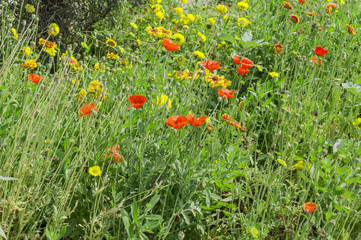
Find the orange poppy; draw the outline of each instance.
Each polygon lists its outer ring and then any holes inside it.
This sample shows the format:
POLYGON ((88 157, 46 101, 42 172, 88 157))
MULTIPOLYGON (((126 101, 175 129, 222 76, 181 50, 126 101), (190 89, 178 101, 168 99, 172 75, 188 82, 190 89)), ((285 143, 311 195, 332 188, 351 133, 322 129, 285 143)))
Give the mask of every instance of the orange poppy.
POLYGON ((142 107, 143 104, 148 100, 145 96, 141 95, 132 95, 134 96, 130 96, 128 99, 131 105, 131 106, 127 108, 133 107, 137 109, 138 108, 142 107))
POLYGON ((169 39, 163 39, 162 41, 163 45, 166 49, 166 50, 170 51, 179 50, 180 45, 173 43, 173 41, 169 39))
POLYGON ((216 61, 212 61, 208 59, 206 60, 201 64, 210 71, 212 71, 220 68, 221 66, 220 67, 220 62, 216 61))
POLYGON ((123 157, 118 153, 120 147, 118 146, 120 145, 116 145, 109 148, 108 147, 108 152, 105 157, 113 157, 113 161, 117 163, 118 163, 123 161, 123 157))
POLYGON ((241 61, 240 56, 236 55, 235 54, 232 58, 235 64, 237 64, 237 65, 241 63, 241 61))
POLYGON ((311 57, 312 63, 314 64, 319 63, 317 64, 322 64, 322 59, 323 61, 322 57, 321 60, 317 60, 315 57, 311 57))
POLYGON ((244 76, 249 72, 248 68, 246 68, 241 65, 241 67, 240 65, 237 69, 238 74, 242 76, 244 76))
POLYGON ((312 202, 308 202, 304 204, 303 207, 304 211, 308 212, 313 213, 318 205, 312 202))
POLYGON ((311 16, 316 16, 316 12, 308 12, 308 15, 311 16))
POLYGON ((303 4, 307 2, 304 0, 300 0, 300 4, 303 4))
POLYGON ((90 116, 92 112, 90 111, 93 110, 97 112, 99 112, 99 110, 95 108, 94 109, 95 103, 86 104, 86 102, 79 110, 81 114, 80 113, 79 117, 88 116, 90 116))
POLYGON ((356 33, 354 30, 354 29, 351 25, 347 24, 346 26, 348 31, 351 35, 355 35, 356 33))
POLYGON ((248 130, 246 128, 241 125, 241 123, 233 121, 232 121, 229 123, 237 129, 242 130, 240 131, 245 132, 248 130))
POLYGON ((231 120, 232 120, 230 115, 226 113, 222 115, 222 119, 227 122, 231 122, 231 120))
POLYGON ((283 49, 283 46, 280 44, 276 44, 274 47, 275 51, 277 54, 282 53, 283 49))
POLYGON ((231 90, 233 91, 226 89, 219 89, 218 92, 219 96, 226 99, 232 98, 234 97, 233 94, 235 91, 236 90, 231 90))
POLYGON ((206 116, 202 116, 199 118, 194 118, 196 117, 192 115, 188 115, 187 118, 188 122, 195 127, 201 126, 205 121, 207 118, 206 116))
POLYGON ((314 50, 317 56, 323 56, 329 52, 328 50, 319 46, 316 46, 314 50))
POLYGON ((242 66, 242 67, 246 68, 250 68, 254 66, 254 64, 250 59, 246 58, 242 58, 241 62, 242 66))
POLYGON ((186 116, 170 116, 166 121, 166 125, 167 125, 176 129, 180 129, 184 127, 184 126, 188 124, 188 121, 186 116))
POLYGON ((40 83, 38 82, 44 79, 44 77, 42 76, 40 76, 32 73, 28 75, 28 79, 34 83, 37 83, 35 84, 40 83))

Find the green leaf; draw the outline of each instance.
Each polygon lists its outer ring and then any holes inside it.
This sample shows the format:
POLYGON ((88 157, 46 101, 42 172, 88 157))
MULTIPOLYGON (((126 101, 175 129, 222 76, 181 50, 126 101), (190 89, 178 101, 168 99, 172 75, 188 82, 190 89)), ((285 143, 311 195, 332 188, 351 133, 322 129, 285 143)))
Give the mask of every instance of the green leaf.
POLYGON ((128 236, 130 236, 130 232, 129 230, 130 226, 128 213, 123 209, 121 209, 121 216, 125 227, 126 233, 127 231, 128 236))
POLYGON ((246 48, 255 47, 261 46, 262 45, 254 41, 247 41, 245 44, 245 46, 246 48))
POLYGON ((231 44, 235 44, 235 40, 232 35, 231 35, 227 33, 223 33, 219 35, 218 38, 219 40, 223 41, 227 41, 233 43, 231 44))
POLYGON ((149 203, 146 204, 146 211, 148 211, 154 207, 160 199, 160 195, 158 194, 157 194, 153 196, 149 203))
POLYGON ((348 83, 342 83, 342 88, 343 88, 352 93, 356 94, 360 94, 361 92, 361 84, 355 84, 351 82, 346 82, 348 83))
POLYGON ((14 180, 18 180, 18 179, 11 177, 4 177, 0 176, 0 180, 6 180, 4 181, 14 180))
POLYGON ((160 221, 158 220, 162 221, 163 219, 161 215, 149 215, 145 216, 145 219, 155 221, 155 220, 160 221))
POLYGON ((1 226, 0 224, 0 234, 3 238, 7 239, 6 235, 1 226))
POLYGON ((337 174, 341 174, 349 170, 351 168, 347 166, 344 166, 344 167, 337 169, 336 172, 337 174))
POLYGON ((249 32, 244 33, 242 37, 240 38, 245 42, 252 41, 253 37, 252 33, 250 32, 252 31, 247 31, 249 32))

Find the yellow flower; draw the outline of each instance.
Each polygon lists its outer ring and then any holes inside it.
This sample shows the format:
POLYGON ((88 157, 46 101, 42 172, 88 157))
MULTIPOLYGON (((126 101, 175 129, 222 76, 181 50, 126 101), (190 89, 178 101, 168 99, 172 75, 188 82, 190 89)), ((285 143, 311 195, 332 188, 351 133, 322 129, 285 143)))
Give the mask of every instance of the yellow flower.
POLYGON ((238 37, 235 37, 235 41, 236 40, 238 41, 242 39, 238 37))
POLYGON ((130 23, 130 24, 134 29, 138 29, 137 23, 136 25, 134 22, 132 22, 130 23))
POLYGON ((298 163, 294 165, 294 168, 297 170, 302 170, 304 166, 304 162, 303 161, 299 161, 298 163))
POLYGON ((25 57, 27 57, 33 53, 34 52, 32 52, 30 47, 23 47, 22 50, 24 54, 25 57))
POLYGON ((214 75, 208 74, 205 79, 209 84, 212 88, 219 88, 224 89, 231 85, 232 82, 224 78, 224 76, 219 76, 216 74, 212 74, 214 75))
POLYGON ((238 2, 237 5, 238 8, 242 10, 247 10, 249 8, 249 4, 246 2, 245 2, 241 1, 243 2, 238 2))
POLYGON ((57 44, 55 42, 44 40, 46 39, 40 38, 39 40, 39 44, 43 45, 43 50, 51 56, 55 56, 57 51, 56 48, 57 50, 57 44))
POLYGON ((361 118, 357 118, 353 123, 353 124, 356 129, 360 129, 361 122, 361 118))
POLYGON ((17 40, 18 38, 17 30, 15 28, 11 28, 11 31, 13 35, 17 40))
POLYGON ((86 94, 86 90, 85 89, 81 89, 77 95, 76 101, 79 102, 83 101, 84 97, 85 99, 86 94))
POLYGON ((239 109, 242 110, 244 103, 243 101, 240 101, 239 105, 239 109))
POLYGON ((180 0, 183 4, 187 4, 187 0, 180 0))
POLYGON ((262 72, 263 70, 261 66, 260 65, 256 65, 257 68, 259 72, 262 72))
POLYGON ((280 74, 276 72, 270 72, 269 74, 272 78, 276 77, 280 77, 280 74))
POLYGON ((238 26, 242 28, 247 27, 247 26, 252 24, 252 22, 250 22, 247 18, 241 17, 239 19, 238 17, 237 24, 238 26))
POLYGON ((198 36, 202 39, 203 42, 206 42, 206 36, 200 32, 198 32, 198 36))
POLYGON ((259 235, 259 234, 258 230, 254 227, 253 226, 250 230, 250 232, 251 236, 255 239, 258 239, 259 235))
POLYGON ((92 166, 94 167, 90 167, 89 170, 89 174, 93 175, 94 176, 100 176, 101 174, 101 170, 99 166, 92 166))
POLYGON ((180 23, 187 25, 194 21, 195 19, 194 15, 190 14, 186 14, 188 15, 181 15, 180 23))
POLYGON ((141 44, 141 42, 138 38, 136 41, 138 46, 142 45, 141 44))
POLYGON ((184 44, 185 39, 183 35, 179 33, 177 33, 173 35, 172 38, 174 43, 181 45, 183 42, 184 44))
POLYGON ((216 7, 216 11, 221 14, 223 14, 227 13, 228 9, 227 10, 227 6, 223 5, 219 5, 216 7))
POLYGON ((156 17, 160 19, 163 19, 164 18, 164 14, 160 11, 157 11, 155 14, 156 17))
POLYGON ((29 59, 25 61, 25 64, 20 64, 23 68, 30 69, 32 69, 37 68, 37 64, 35 60, 31 59, 29 59))
POLYGON ((207 23, 208 21, 207 25, 214 25, 215 23, 215 21, 213 17, 208 19, 207 18, 207 23))
POLYGON ((171 100, 167 95, 161 94, 161 96, 157 96, 156 100, 153 101, 153 104, 157 106, 161 106, 167 104, 167 110, 168 110, 172 107, 171 102, 171 100))
POLYGON ((117 54, 109 53, 107 55, 108 60, 109 59, 118 59, 119 57, 117 54))
POLYGON ((25 7, 25 8, 28 13, 32 13, 35 12, 35 7, 34 6, 30 4, 26 4, 25 7))
POLYGON ((81 46, 84 48, 87 48, 88 47, 86 43, 85 42, 81 42, 81 46))
POLYGON ((183 9, 179 7, 178 7, 176 8, 175 9, 175 13, 179 15, 183 15, 183 9))
POLYGON ((195 51, 194 53, 195 57, 199 58, 200 59, 204 59, 205 57, 205 56, 202 52, 198 51, 195 51))
POLYGON ((277 160, 279 164, 280 164, 285 167, 287 167, 287 165, 285 161, 284 161, 280 158, 277 159, 277 160))
POLYGON ((100 68, 100 64, 98 63, 97 62, 94 66, 95 69, 101 71, 99 72, 103 72, 104 74, 105 70, 105 66, 103 64, 100 68))
POLYGON ((88 91, 92 93, 96 91, 95 90, 99 89, 97 88, 100 87, 100 82, 98 81, 91 81, 88 88, 88 91))
POLYGON ((110 39, 109 38, 106 42, 107 45, 114 48, 118 45, 117 44, 114 40, 110 39))
POLYGON ((55 36, 57 36, 58 35, 60 30, 58 25, 55 23, 51 23, 48 28, 48 35, 55 36))
POLYGON ((120 51, 123 55, 125 53, 125 49, 124 48, 120 48, 120 51))

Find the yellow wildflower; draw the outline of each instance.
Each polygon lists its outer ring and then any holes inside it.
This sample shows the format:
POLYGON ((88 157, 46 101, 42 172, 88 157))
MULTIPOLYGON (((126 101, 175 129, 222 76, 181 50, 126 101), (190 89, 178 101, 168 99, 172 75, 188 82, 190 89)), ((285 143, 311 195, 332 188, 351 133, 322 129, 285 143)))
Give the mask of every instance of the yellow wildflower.
POLYGON ((101 170, 99 166, 92 166, 94 167, 90 167, 89 170, 89 174, 91 174, 93 176, 100 176, 101 174, 101 170))
POLYGON ((198 51, 195 51, 194 54, 197 58, 202 59, 206 58, 205 57, 205 56, 202 52, 198 51))
POLYGON ((58 35, 60 30, 58 25, 55 23, 51 23, 48 28, 48 35, 55 36, 57 36, 58 35))
POLYGON ((201 38, 203 42, 206 42, 206 36, 200 32, 199 31, 197 35, 201 38))
POLYGON ((117 44, 114 40, 110 39, 109 38, 106 42, 107 45, 114 48, 118 45, 117 44))
POLYGON ((181 45, 183 42, 184 44, 185 39, 183 35, 179 33, 177 33, 173 35, 172 38, 174 43, 181 45))
POLYGON ((25 8, 28 13, 32 13, 35 12, 35 7, 34 6, 30 4, 26 4, 25 7, 25 8))
POLYGON ((237 24, 238 26, 242 28, 247 27, 247 26, 252 24, 252 22, 250 22, 247 18, 241 17, 239 19, 238 17, 237 24))
POLYGON ((285 161, 284 161, 280 158, 277 159, 277 160, 279 164, 280 164, 285 167, 287 167, 287 165, 285 161))
POLYGON ((168 110, 172 107, 171 102, 171 100, 167 95, 161 94, 161 96, 157 96, 156 100, 153 101, 153 104, 157 106, 161 106, 167 104, 167 110, 168 110))
POLYGON ((216 7, 216 11, 221 14, 224 14, 228 12, 227 6, 223 5, 219 5, 216 7))
POLYGON ((294 165, 294 168, 297 170, 302 170, 304 166, 304 162, 302 161, 300 161, 294 165))
POLYGON ((276 72, 270 72, 269 74, 272 78, 276 77, 280 77, 280 74, 276 72))
POLYGON ((247 10, 249 8, 249 4, 247 2, 241 1, 243 2, 238 2, 237 5, 238 8, 242 10, 247 10))
POLYGON ((361 122, 361 118, 357 118, 353 123, 353 124, 356 129, 360 129, 361 122))
POLYGON ((11 31, 13 35, 17 40, 18 38, 17 30, 15 28, 11 28, 11 31))

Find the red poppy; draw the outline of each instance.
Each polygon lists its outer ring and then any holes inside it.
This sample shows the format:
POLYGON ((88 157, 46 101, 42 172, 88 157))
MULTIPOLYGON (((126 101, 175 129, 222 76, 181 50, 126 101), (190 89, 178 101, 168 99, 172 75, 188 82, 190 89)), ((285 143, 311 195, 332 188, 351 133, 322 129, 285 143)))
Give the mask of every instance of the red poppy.
POLYGON ((277 54, 282 53, 283 49, 283 46, 280 44, 276 44, 274 47, 275 51, 277 54))
POLYGON ((134 96, 130 96, 128 99, 131 105, 131 106, 127 108, 133 107, 137 109, 138 108, 142 107, 143 104, 148 100, 145 96, 141 95, 132 95, 134 96))
POLYGON ((313 213, 318 205, 312 202, 308 202, 304 204, 303 207, 304 211, 308 212, 313 213))
POLYGON ((164 39, 162 40, 163 46, 167 49, 165 50, 171 51, 175 50, 179 50, 180 45, 173 43, 173 41, 169 39, 164 39))
POLYGON ((34 83, 37 83, 35 84, 40 83, 38 82, 44 79, 44 77, 42 76, 40 76, 32 73, 28 75, 28 79, 34 83))
POLYGON ((194 118, 196 117, 192 115, 188 115, 187 118, 188 122, 195 127, 201 126, 205 121, 207 118, 206 116, 202 116, 199 118, 194 118))
POLYGON ((248 68, 246 68, 241 65, 241 67, 240 65, 237 69, 238 74, 242 76, 244 76, 249 72, 248 68))
POLYGON ((91 114, 91 110, 93 110, 97 112, 99 112, 99 110, 95 108, 94 109, 95 103, 86 104, 86 102, 79 110, 81 114, 80 113, 79 117, 88 116, 92 115, 91 114))
POLYGON ((307 2, 304 0, 300 0, 300 4, 303 4, 307 2))
POLYGON ((246 58, 242 58, 241 63, 244 68, 250 68, 254 66, 254 64, 250 59, 246 58))
POLYGON ((314 50, 317 56, 323 56, 329 52, 328 50, 319 46, 316 46, 314 50))
POLYGON ((180 129, 184 127, 184 126, 188 124, 188 121, 186 116, 170 116, 166 121, 166 125, 167 125, 176 129, 180 129))
POLYGON ((208 59, 206 60, 201 64, 204 66, 204 67, 211 71, 218 69, 221 67, 220 64, 220 62, 216 61, 212 61, 208 59))
POLYGON ((235 64, 237 64, 237 65, 241 63, 241 61, 240 56, 236 55, 235 54, 232 58, 235 64))
POLYGON ((231 90, 233 91, 226 89, 219 89, 218 92, 219 96, 226 99, 232 98, 234 97, 233 94, 235 91, 236 90, 231 90))

